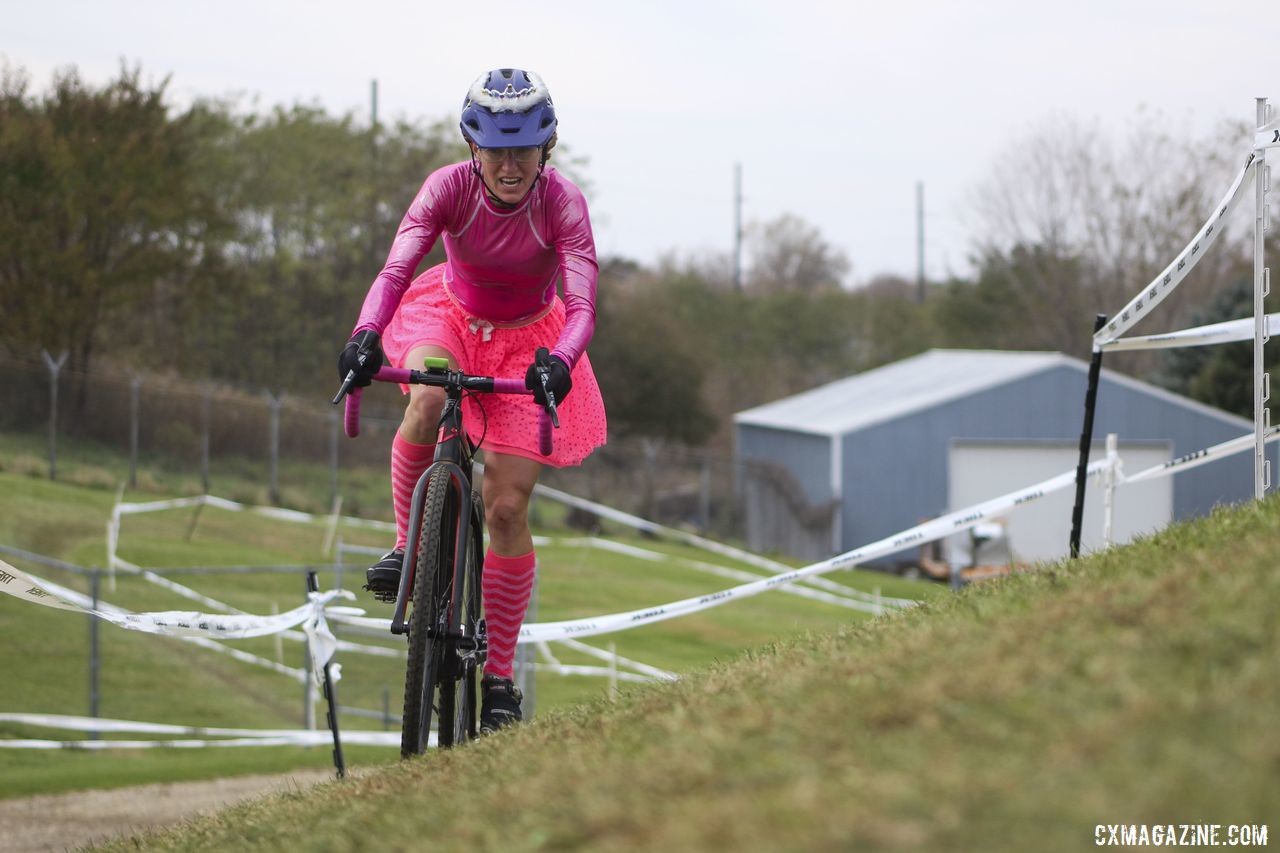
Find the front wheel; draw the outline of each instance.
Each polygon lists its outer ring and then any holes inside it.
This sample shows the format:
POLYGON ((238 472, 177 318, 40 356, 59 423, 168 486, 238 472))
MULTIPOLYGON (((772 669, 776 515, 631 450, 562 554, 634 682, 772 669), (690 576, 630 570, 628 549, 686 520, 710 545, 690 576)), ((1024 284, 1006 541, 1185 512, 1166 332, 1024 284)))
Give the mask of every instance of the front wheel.
POLYGON ((473 493, 468 547, 466 553, 466 563, 460 576, 463 578, 462 605, 462 634, 470 640, 470 647, 462 658, 455 712, 455 744, 475 738, 478 733, 478 674, 483 668, 487 655, 487 639, 482 632, 481 610, 482 596, 482 570, 484 554, 484 510, 479 494, 473 493))
POLYGON ((450 669, 457 669, 449 656, 455 654, 454 645, 448 640, 453 581, 454 543, 457 532, 457 503, 447 472, 437 471, 428 482, 421 514, 422 523, 418 542, 409 636, 409 648, 404 697, 401 758, 422 754, 428 746, 432 719, 436 717, 440 746, 452 745, 454 738, 454 682, 450 669))

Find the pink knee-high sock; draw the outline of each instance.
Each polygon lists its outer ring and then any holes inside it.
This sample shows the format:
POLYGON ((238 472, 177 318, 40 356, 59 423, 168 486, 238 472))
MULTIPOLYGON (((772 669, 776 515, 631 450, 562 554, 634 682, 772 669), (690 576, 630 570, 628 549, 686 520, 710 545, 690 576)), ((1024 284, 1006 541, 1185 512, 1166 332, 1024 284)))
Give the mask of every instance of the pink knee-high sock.
POLYGON ((405 549, 412 495, 418 480, 433 460, 435 444, 417 444, 407 441, 397 432, 392 444, 391 461, 391 486, 397 530, 396 549, 405 549))
POLYGON ((530 601, 535 575, 535 551, 517 556, 501 556, 490 550, 486 554, 483 572, 482 592, 488 639, 488 654, 484 673, 511 679, 518 635, 530 601))

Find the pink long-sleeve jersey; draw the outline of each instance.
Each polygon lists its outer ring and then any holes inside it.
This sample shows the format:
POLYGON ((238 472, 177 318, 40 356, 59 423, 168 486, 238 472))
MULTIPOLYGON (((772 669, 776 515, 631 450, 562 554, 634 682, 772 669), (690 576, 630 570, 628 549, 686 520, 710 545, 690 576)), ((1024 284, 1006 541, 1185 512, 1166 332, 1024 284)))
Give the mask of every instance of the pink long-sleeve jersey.
POLYGON ((572 368, 586 348, 594 331, 598 269, 594 241, 585 198, 576 186, 549 166, 520 205, 508 211, 493 205, 469 161, 436 169, 428 178, 402 220, 385 265, 368 292, 354 332, 371 329, 381 334, 396 310, 417 266, 442 233, 446 252, 445 285, 469 315, 495 323, 519 323, 543 313, 555 297, 557 279, 562 279, 567 322, 553 351, 572 368))

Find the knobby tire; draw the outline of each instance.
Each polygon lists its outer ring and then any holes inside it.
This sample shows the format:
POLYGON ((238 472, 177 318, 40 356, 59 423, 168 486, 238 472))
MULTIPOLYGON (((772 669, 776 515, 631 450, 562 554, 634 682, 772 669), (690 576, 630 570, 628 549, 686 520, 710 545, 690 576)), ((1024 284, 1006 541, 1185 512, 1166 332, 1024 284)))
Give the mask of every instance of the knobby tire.
POLYGON ((477 639, 481 610, 481 576, 483 561, 483 506, 477 493, 472 495, 469 540, 462 571, 456 574, 463 580, 461 619, 451 618, 455 548, 458 526, 457 501, 447 472, 436 472, 426 487, 418 546, 406 676, 401 757, 423 753, 427 747, 432 716, 436 716, 439 747, 447 748, 477 737, 478 671, 484 666, 484 648, 477 648, 469 654, 462 654, 454 642, 428 637, 429 626, 450 634, 456 631, 473 640, 477 639))
POLYGON ((402 758, 423 753, 427 748, 433 713, 437 712, 438 743, 442 747, 452 745, 454 732, 453 715, 455 681, 441 677, 453 649, 448 641, 429 637, 431 630, 447 630, 452 588, 455 537, 457 528, 456 505, 448 473, 437 471, 431 478, 426 489, 418 541, 409 638, 409 651, 405 685, 401 752, 402 758))

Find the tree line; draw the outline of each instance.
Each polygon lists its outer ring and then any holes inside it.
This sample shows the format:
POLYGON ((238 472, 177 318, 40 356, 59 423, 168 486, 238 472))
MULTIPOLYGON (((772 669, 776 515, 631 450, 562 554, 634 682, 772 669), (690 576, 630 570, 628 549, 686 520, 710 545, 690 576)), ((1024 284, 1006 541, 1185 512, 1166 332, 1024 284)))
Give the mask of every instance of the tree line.
MULTIPOLYGON (((167 96, 167 81, 145 82, 140 69, 123 66, 113 80, 97 88, 68 68, 38 93, 23 70, 6 67, 0 76, 0 347, 23 359, 66 350, 81 376, 96 361, 320 397, 331 388, 334 360, 405 209, 429 171, 467 156, 452 119, 370 125, 305 104, 248 112, 235 100, 204 99, 178 109, 167 96)), ((1062 119, 1035 129, 1015 143, 974 193, 975 241, 970 272, 929 283, 926 300, 917 302, 915 283, 885 275, 850 289, 850 261, 804 218, 789 214, 748 229, 748 272, 738 288, 729 256, 668 257, 648 266, 623 258, 602 258, 597 335, 590 349, 617 434, 697 445, 728 440, 731 413, 935 347, 1055 350, 1087 358, 1093 313, 1119 309, 1194 234, 1234 170, 1247 128, 1230 125, 1198 139, 1137 131, 1118 146, 1090 125, 1062 119)), ((1244 316, 1251 271, 1242 233, 1226 237, 1152 322, 1151 331, 1244 316)), ((1237 375, 1247 364, 1247 344, 1172 356, 1134 354, 1108 363, 1245 415, 1252 411, 1237 375)), ((582 183, 588 169, 560 148, 555 161, 582 183)), ((443 259, 438 245, 423 266, 443 259)))

